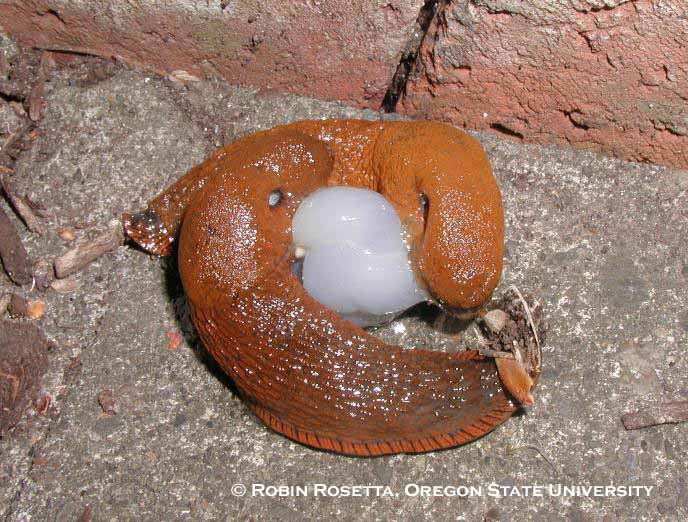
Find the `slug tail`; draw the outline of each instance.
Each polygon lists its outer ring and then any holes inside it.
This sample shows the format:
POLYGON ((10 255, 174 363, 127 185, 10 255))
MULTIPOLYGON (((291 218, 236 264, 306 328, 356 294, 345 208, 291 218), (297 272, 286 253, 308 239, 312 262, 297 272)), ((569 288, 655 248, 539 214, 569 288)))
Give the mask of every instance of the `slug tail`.
POLYGON ((142 212, 137 214, 123 214, 121 219, 125 236, 129 238, 146 252, 159 256, 164 256, 169 255, 174 238, 155 211, 149 208, 142 212))
MULTIPOLYGON (((452 448, 472 441, 489 433, 510 417, 517 408, 506 395, 502 395, 492 406, 468 423, 457 425, 456 430, 426 435, 420 433, 408 438, 384 438, 373 440, 363 440, 343 434, 336 437, 326 436, 314 431, 296 427, 288 422, 280 419, 278 415, 255 403, 248 404, 252 411, 272 430, 296 442, 321 450, 357 457, 374 457, 401 453, 414 454, 452 448)), ((457 354, 456 358, 465 360, 482 359, 478 352, 469 351, 457 354)))
POLYGON ((410 350, 387 344, 314 301, 283 266, 279 266, 256 286, 230 294, 206 287, 207 296, 215 305, 208 309, 200 301, 190 300, 192 317, 204 345, 233 381, 250 407, 269 428, 299 443, 324 450, 354 456, 376 456, 400 453, 419 453, 459 446, 489 433, 520 407, 503 385, 494 360, 473 351, 452 354, 422 349, 410 350))

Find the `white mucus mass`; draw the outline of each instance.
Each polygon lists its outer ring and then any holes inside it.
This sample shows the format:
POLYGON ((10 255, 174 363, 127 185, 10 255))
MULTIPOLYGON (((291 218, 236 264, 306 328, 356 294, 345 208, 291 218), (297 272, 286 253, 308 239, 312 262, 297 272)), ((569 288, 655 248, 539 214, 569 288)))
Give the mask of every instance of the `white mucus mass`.
POLYGON ((307 292, 315 299, 354 323, 364 326, 378 325, 389 321, 401 312, 417 303, 427 300, 426 294, 417 283, 410 266, 407 246, 399 218, 393 206, 379 193, 365 189, 346 187, 332 187, 318 190, 303 201, 294 216, 292 224, 293 243, 299 253, 306 253, 297 271, 307 292))

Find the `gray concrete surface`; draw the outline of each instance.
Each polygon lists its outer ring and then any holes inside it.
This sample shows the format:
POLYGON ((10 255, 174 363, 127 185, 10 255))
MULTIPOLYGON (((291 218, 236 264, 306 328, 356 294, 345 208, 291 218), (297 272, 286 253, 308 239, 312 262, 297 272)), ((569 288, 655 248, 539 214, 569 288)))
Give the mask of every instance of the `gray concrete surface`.
MULTIPOLYGON (((80 288, 70 294, 46 293, 47 311, 39 324, 58 347, 52 351, 44 388, 54 399, 46 417, 31 411, 7 438, 0 440, 0 517, 7 521, 74 520, 90 508, 93 520, 486 520, 684 520, 688 515, 685 449, 688 445, 688 425, 669 425, 627 433, 619 421, 621 414, 651 401, 688 398, 686 350, 688 346, 688 173, 566 150, 525 145, 481 135, 503 192, 507 218, 506 267, 498 295, 511 283, 537 297, 550 325, 536 405, 473 444, 442 452, 372 459, 349 458, 308 449, 267 430, 232 393, 223 378, 207 364, 186 317, 184 299, 172 263, 123 247, 75 276, 80 288), (652 485, 650 497, 491 497, 488 485, 506 486, 563 485, 652 485), (365 485, 389 486, 394 496, 332 497, 313 495, 316 482, 334 486, 365 485), (466 497, 406 495, 407 484, 483 487, 482 495, 466 497), (308 486, 308 495, 266 498, 250 495, 251 485, 308 486), (100 391, 113 390, 118 414, 105 417, 97 401, 100 391), (186 341, 176 350, 167 349, 167 333, 183 332, 186 341), (250 488, 245 496, 233 496, 231 486, 240 483, 250 488)), ((39 136, 16 164, 18 186, 55 213, 43 237, 22 232, 31 256, 50 260, 67 248, 56 234, 56 228, 81 222, 101 225, 124 210, 135 210, 215 147, 242 134, 296 119, 340 116, 375 118, 377 114, 312 100, 233 88, 215 81, 189 84, 188 89, 137 72, 120 71, 113 77, 83 87, 66 73, 51 80, 39 136)), ((409 345, 424 343, 446 348, 452 341, 418 318, 406 317, 379 334, 409 345)), ((0 275, 0 295, 13 289, 7 279, 0 275)), ((78 231, 81 238, 97 233, 97 226, 78 231)))

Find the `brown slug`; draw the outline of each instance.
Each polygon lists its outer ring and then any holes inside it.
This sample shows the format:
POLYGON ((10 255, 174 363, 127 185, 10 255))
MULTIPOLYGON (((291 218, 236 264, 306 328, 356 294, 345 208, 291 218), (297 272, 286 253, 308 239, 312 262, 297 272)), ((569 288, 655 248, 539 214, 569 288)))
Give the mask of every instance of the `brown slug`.
POLYGON ((503 251, 503 213, 500 193, 484 151, 470 136, 450 126, 434 122, 374 122, 354 120, 301 121, 249 135, 223 147, 156 197, 142 214, 122 216, 126 234, 148 252, 166 256, 174 239, 179 238, 178 264, 194 324, 205 347, 235 383, 245 401, 270 428, 306 445, 357 456, 423 452, 459 445, 482 436, 504 421, 519 407, 518 400, 503 388, 495 361, 472 351, 452 354, 422 349, 411 350, 388 345, 312 299, 290 270, 294 257, 291 233, 292 218, 301 201, 319 187, 342 185, 365 188, 379 192, 393 204, 410 236, 410 257, 415 276, 437 303, 453 313, 471 318, 491 295, 500 277, 503 251))

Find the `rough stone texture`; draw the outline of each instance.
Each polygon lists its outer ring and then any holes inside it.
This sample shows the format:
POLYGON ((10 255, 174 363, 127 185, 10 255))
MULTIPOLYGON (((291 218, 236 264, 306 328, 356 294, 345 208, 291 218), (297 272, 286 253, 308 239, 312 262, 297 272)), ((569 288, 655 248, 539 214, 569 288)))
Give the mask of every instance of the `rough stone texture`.
MULTIPOLYGON (((602 520, 683 520, 688 514, 684 451, 688 444, 687 425, 665 426, 626 433, 619 417, 647 401, 685 399, 688 338, 688 173, 550 147, 528 146, 481 134, 504 195, 508 252, 500 293, 511 283, 539 298, 551 327, 535 406, 475 443, 456 449, 423 455, 372 459, 349 458, 307 449, 267 430, 248 410, 204 355, 192 332, 173 262, 153 260, 134 249, 122 248, 76 275, 80 288, 71 294, 46 293, 47 309, 39 324, 57 347, 51 354, 44 388, 54 399, 48 415, 29 414, 0 443, 0 517, 9 522, 31 520, 73 520, 90 508, 94 520, 328 520, 336 517, 348 520, 602 520), (650 498, 497 498, 486 495, 491 482, 506 486, 547 484, 655 486, 650 498), (389 486, 399 496, 348 498, 313 496, 313 484, 389 486), (232 495, 232 484, 308 485, 310 495, 273 498, 232 495), (438 486, 483 486, 483 495, 469 498, 406 496, 403 488, 411 483, 438 486), (106 416, 97 400, 104 390, 111 390, 118 414, 106 416), (172 350, 167 333, 183 332, 186 342, 172 350)), ((295 119, 338 116, 376 118, 378 114, 301 98, 229 87, 217 81, 190 83, 188 89, 131 71, 120 71, 109 79, 83 86, 72 78, 53 77, 46 93, 47 109, 33 147, 19 158, 15 182, 59 215, 45 221, 50 232, 41 237, 23 233, 33 259, 53 257, 65 251, 55 234, 56 228, 82 220, 105 221, 125 207, 135 209, 217 144, 247 132, 295 119)), ((434 330, 427 317, 411 315, 378 332, 404 344, 450 348, 456 340, 434 330)), ((0 295, 11 287, 0 275, 0 295)))
POLYGON ((688 5, 682 0, 606 0, 602 1, 558 0, 552 1, 458 0, 443 11, 446 26, 437 30, 437 38, 426 38, 400 110, 406 114, 444 120, 473 129, 490 129, 531 142, 565 144, 598 151, 606 151, 623 158, 688 168, 688 5))
POLYGON ((0 4, 0 24, 20 42, 29 45, 119 58, 129 63, 142 65, 164 73, 183 69, 194 75, 203 76, 209 72, 217 72, 234 85, 252 86, 310 95, 325 99, 342 100, 358 105, 379 105, 406 43, 415 29, 414 23, 422 4, 422 0, 396 0, 388 2, 357 0, 271 2, 266 0, 220 1, 173 0, 168 2, 112 0, 2 0, 0 4))

